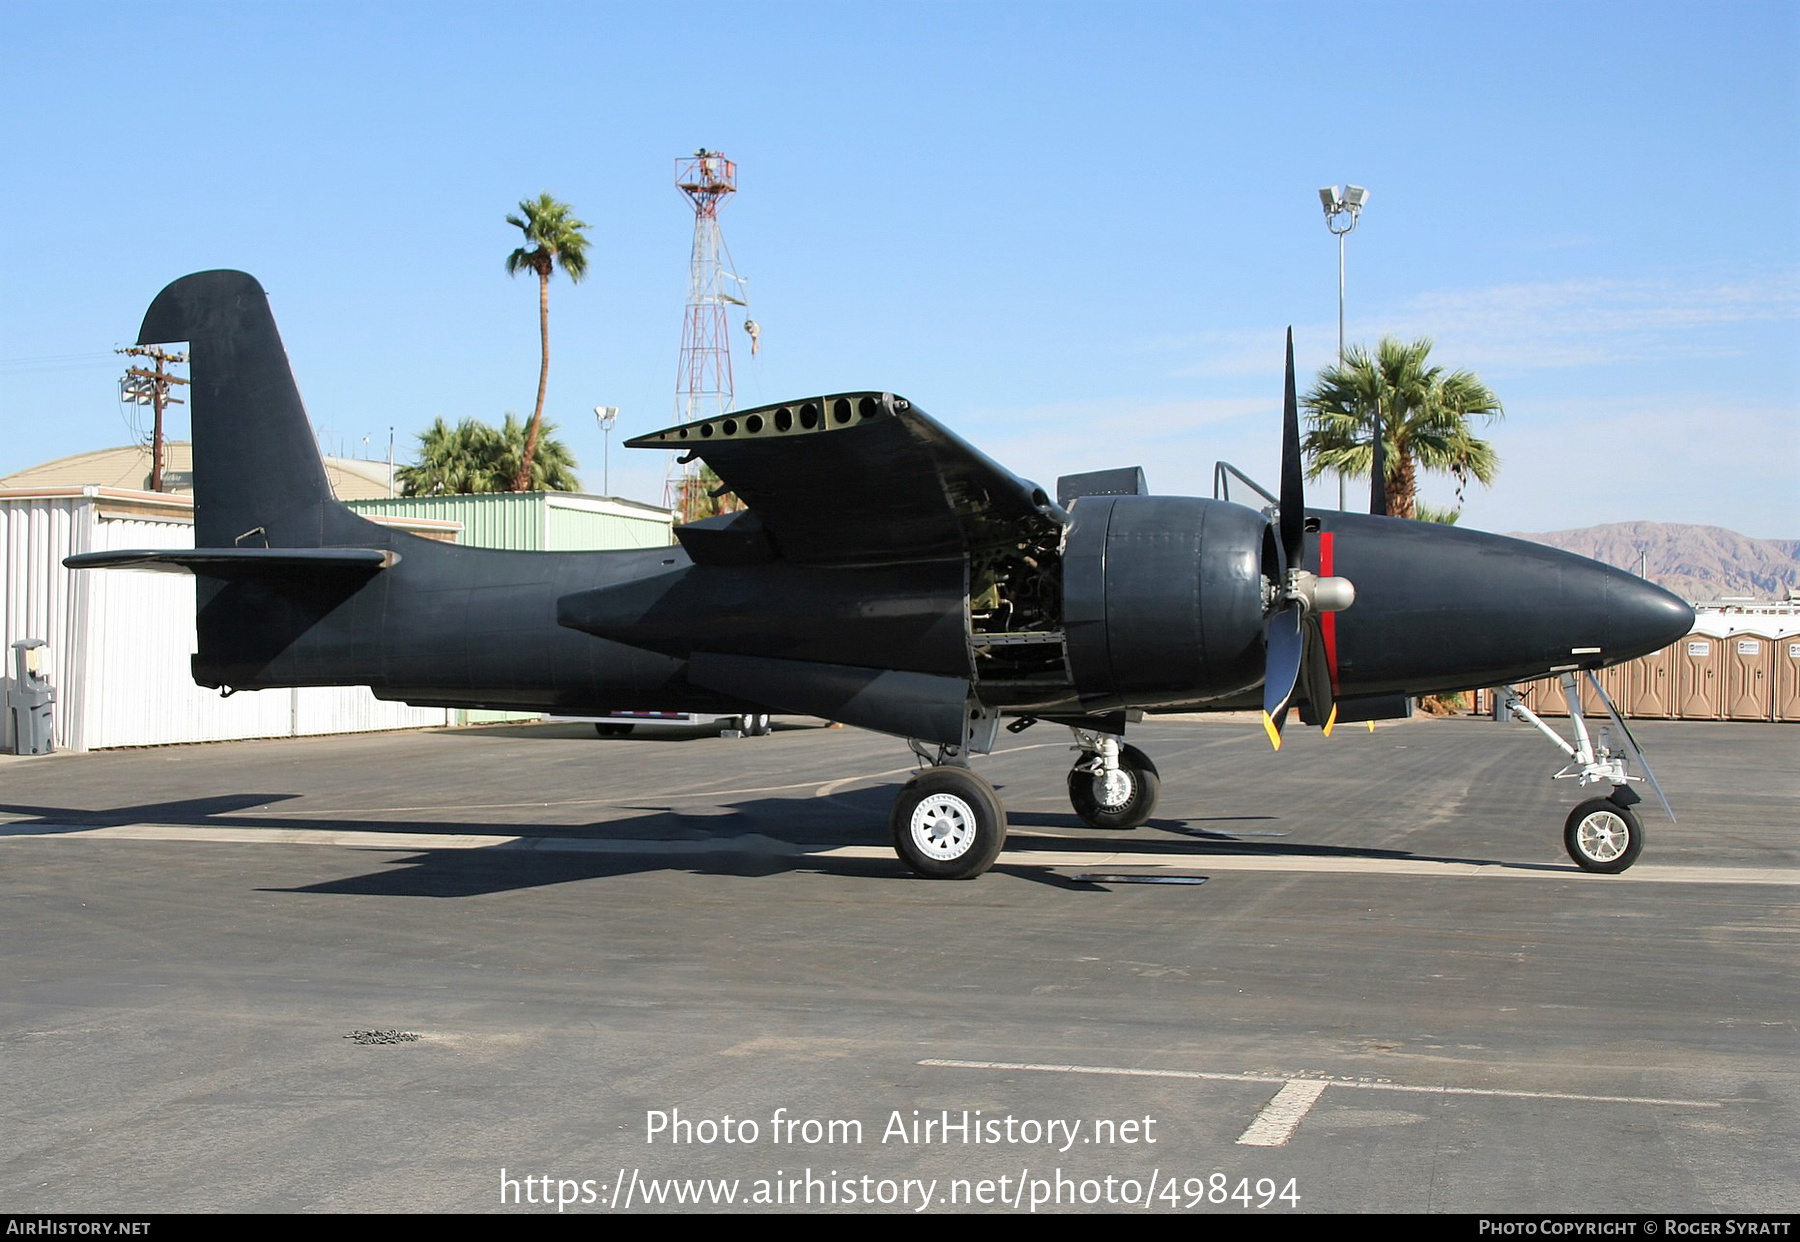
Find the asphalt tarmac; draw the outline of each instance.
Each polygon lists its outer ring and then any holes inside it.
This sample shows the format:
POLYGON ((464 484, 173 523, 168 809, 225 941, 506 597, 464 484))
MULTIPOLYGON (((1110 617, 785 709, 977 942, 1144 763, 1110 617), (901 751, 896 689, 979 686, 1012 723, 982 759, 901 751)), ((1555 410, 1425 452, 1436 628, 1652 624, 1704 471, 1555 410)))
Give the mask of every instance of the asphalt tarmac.
POLYGON ((1464 718, 1290 733, 1275 755, 1254 722, 1210 719, 1132 726, 1163 775, 1154 821, 1131 833, 1086 829, 1067 804, 1068 733, 1039 724, 976 765, 1001 788, 1013 833, 995 870, 969 883, 914 879, 891 854, 887 811, 912 765, 896 740, 788 720, 769 738, 597 738, 583 725, 529 725, 0 759, 0 1212, 740 1211, 1785 1212, 1800 1210, 1800 917, 1800 726, 1649 722, 1638 730, 1681 822, 1671 826, 1647 793, 1644 860, 1619 878, 1580 873, 1561 849, 1562 818, 1582 795, 1549 777, 1562 757, 1528 727, 1464 718))

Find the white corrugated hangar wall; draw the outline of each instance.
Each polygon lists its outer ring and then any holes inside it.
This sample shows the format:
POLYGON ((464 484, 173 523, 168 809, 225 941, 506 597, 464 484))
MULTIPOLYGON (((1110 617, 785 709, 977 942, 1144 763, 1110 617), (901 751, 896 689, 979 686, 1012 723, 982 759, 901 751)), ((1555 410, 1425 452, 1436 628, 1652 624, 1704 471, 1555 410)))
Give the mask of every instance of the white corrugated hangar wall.
MULTIPOLYGON (((451 712, 379 701, 365 687, 277 689, 222 696, 192 683, 189 658, 197 650, 194 579, 189 575, 126 570, 72 571, 62 565, 64 556, 91 551, 194 546, 189 503, 145 493, 88 488, 0 491, 0 647, 5 691, 12 689, 13 641, 35 637, 49 642, 51 682, 56 692, 54 742, 59 749, 77 750, 246 738, 297 736, 451 724, 451 712)), ((10 713, 0 710, 0 752, 13 750, 10 713)))

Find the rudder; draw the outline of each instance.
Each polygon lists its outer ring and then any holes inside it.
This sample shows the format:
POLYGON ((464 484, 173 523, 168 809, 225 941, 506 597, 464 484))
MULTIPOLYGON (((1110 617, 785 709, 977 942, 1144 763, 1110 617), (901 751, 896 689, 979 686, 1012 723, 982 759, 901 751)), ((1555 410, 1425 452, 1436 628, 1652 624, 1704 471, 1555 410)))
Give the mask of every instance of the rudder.
POLYGON ((318 448, 264 291, 256 279, 241 271, 217 270, 188 275, 165 287, 148 308, 139 337, 139 344, 188 342, 190 350, 190 395, 194 445, 195 541, 197 547, 320 547, 325 540, 325 514, 334 501, 318 448))

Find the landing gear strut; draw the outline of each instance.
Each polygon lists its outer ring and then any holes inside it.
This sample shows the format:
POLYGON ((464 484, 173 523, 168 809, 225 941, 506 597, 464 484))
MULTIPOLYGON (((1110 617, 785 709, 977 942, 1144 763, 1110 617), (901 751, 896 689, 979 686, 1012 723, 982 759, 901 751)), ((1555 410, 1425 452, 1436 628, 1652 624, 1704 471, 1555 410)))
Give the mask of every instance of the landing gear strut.
POLYGON ((989 869, 1003 848, 1007 829, 1005 809, 993 784, 969 768, 969 756, 991 752, 999 723, 999 713, 971 702, 964 714, 963 736, 959 745, 939 744, 933 752, 928 743, 909 738, 909 747, 928 767, 904 785, 890 816, 896 853, 914 872, 929 879, 972 879, 989 869))
POLYGON ((1576 673, 1563 672, 1559 681, 1577 741, 1571 746, 1524 704, 1511 686, 1500 689, 1502 708, 1539 729, 1571 759, 1552 779, 1576 779, 1581 787, 1602 783, 1612 786, 1610 794, 1582 802, 1570 814, 1564 824, 1564 846, 1572 860, 1584 870, 1606 874, 1621 873, 1637 861, 1644 847, 1644 830, 1631 807, 1641 800, 1628 782, 1648 781, 1672 822, 1676 817, 1628 728, 1591 670, 1584 673, 1620 735, 1620 750, 1613 751, 1611 729, 1602 727, 1597 741, 1589 736, 1576 673), (1645 773, 1642 777, 1627 774, 1627 762, 1634 762, 1645 773))
POLYGON ((1154 811, 1160 788, 1160 776, 1153 762, 1142 751, 1110 734, 1099 734, 1072 727, 1081 755, 1067 776, 1071 805, 1082 821, 1095 828, 1131 829, 1146 823, 1154 811))

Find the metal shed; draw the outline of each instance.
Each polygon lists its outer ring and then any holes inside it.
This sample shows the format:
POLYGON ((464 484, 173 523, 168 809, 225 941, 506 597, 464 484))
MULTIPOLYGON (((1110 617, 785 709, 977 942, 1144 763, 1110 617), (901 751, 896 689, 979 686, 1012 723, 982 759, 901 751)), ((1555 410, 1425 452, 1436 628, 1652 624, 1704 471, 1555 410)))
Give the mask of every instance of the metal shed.
MULTIPOLYGON (((112 488, 0 488, 0 651, 22 638, 48 641, 50 675, 57 697, 53 742, 59 749, 80 750, 121 746, 350 732, 452 723, 452 713, 379 701, 365 688, 300 688, 220 696, 191 682, 188 659, 196 650, 194 582, 187 575, 77 572, 63 568, 63 558, 81 552, 193 546, 192 497, 112 488)), ((452 535, 455 529, 444 521, 408 521, 415 534, 452 535)), ((0 723, 0 749, 11 750, 10 724, 0 723)))
MULTIPOLYGON (((88 551, 193 546, 192 495, 155 493, 125 488, 52 486, 0 489, 0 653, 20 638, 44 639, 49 645, 50 676, 58 697, 53 741, 59 749, 81 750, 121 746, 352 732, 451 724, 503 715, 424 709, 378 700, 365 688, 299 688, 236 694, 227 699, 192 684, 188 659, 196 650, 194 581, 183 574, 75 572, 62 567, 64 557, 88 551)), ((525 493, 350 501, 350 506, 375 521, 423 535, 481 546, 531 550, 599 549, 665 546, 672 542, 672 514, 666 509, 608 497, 563 493, 525 493)), ((9 724, 0 723, 0 751, 13 748, 9 724)), ((10 668, 0 675, 0 696, 9 688, 10 668)))
POLYGON ((601 550, 667 546, 673 542, 673 516, 670 510, 637 502, 581 493, 527 492, 358 500, 346 502, 352 510, 374 519, 395 518, 448 520, 459 523, 463 532, 457 542, 479 547, 540 551, 601 550))

